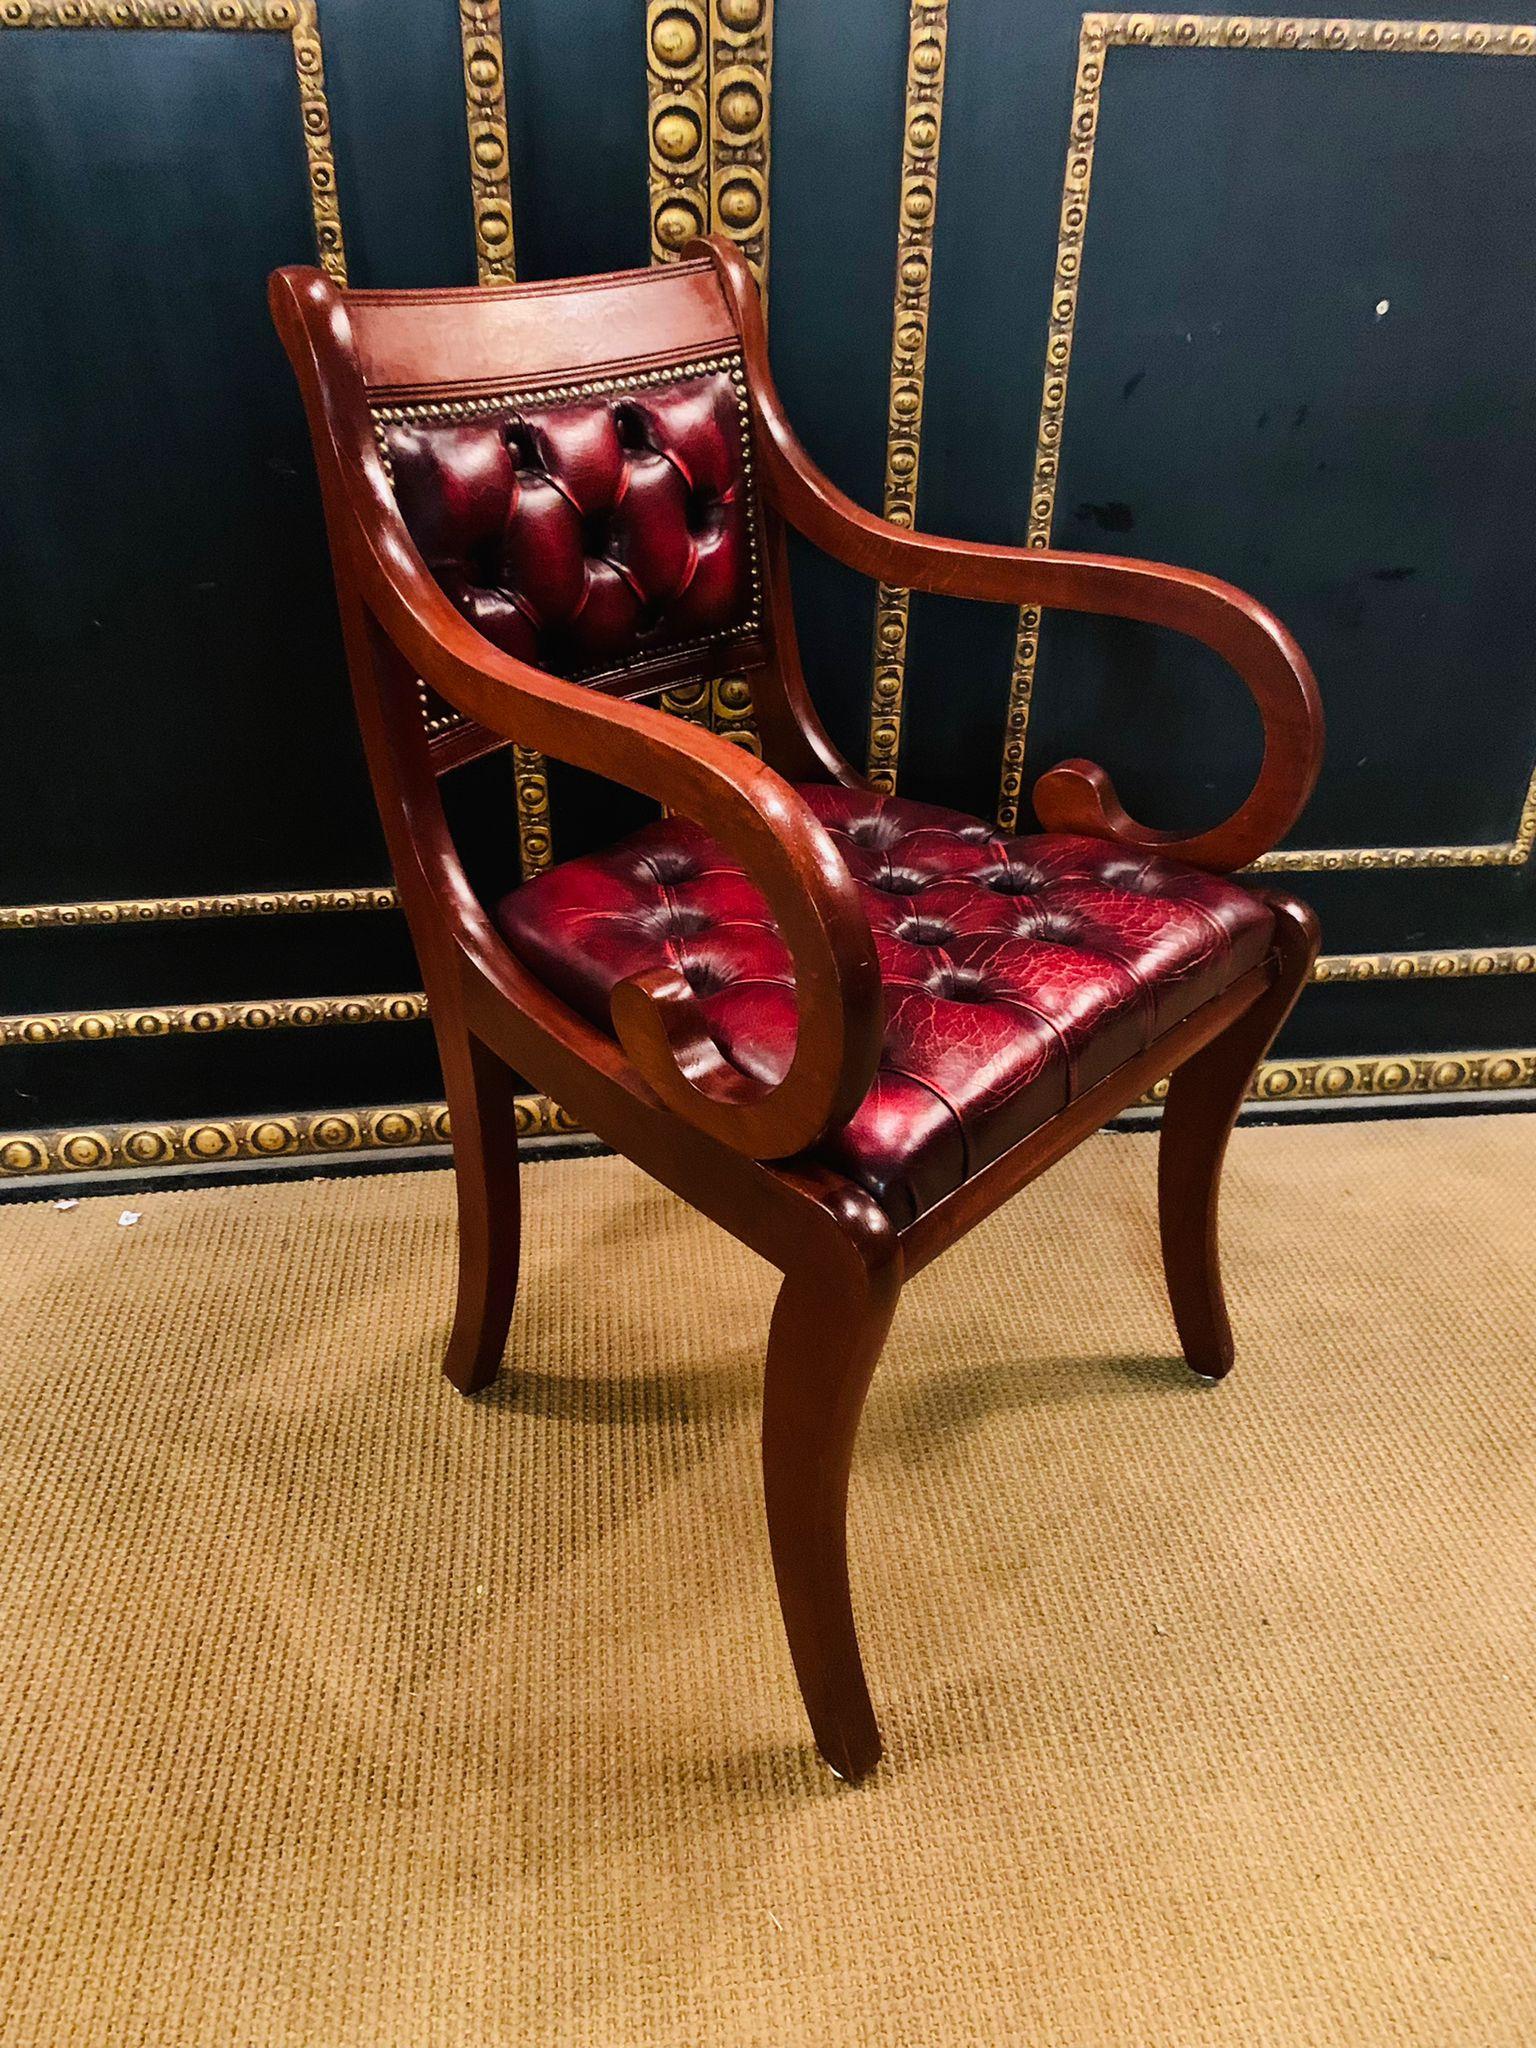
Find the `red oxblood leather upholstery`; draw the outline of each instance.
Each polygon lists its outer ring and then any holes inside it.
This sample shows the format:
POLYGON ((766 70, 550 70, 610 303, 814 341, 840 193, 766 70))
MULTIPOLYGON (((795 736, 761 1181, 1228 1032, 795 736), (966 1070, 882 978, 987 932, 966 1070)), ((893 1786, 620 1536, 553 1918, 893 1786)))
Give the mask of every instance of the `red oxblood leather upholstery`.
POLYGON ((469 621, 504 652, 558 674, 578 677, 667 653, 756 625, 758 591, 749 521, 741 400, 729 373, 717 370, 673 381, 630 382, 622 392, 539 406, 504 397, 450 408, 425 404, 381 421, 379 429, 404 521, 439 583, 469 621))
MULTIPOLYGON (((1127 853, 1102 840, 1057 834, 1010 838, 965 813, 830 785, 799 785, 799 793, 832 835, 857 883, 877 944, 886 1004, 885 1046, 874 1084, 852 1120, 824 1140, 817 1155, 866 1187, 903 1226, 1264 957, 1272 939, 1271 911, 1240 885, 1170 861, 1127 853)), ((795 1003, 791 962, 765 899, 740 866, 694 823, 667 817, 599 853, 565 862, 510 893, 495 912, 510 946, 546 983, 593 1023, 608 1028, 610 992, 619 981, 660 964, 679 967, 697 996, 721 1052, 752 1077, 777 1082, 794 1049, 795 1003)))

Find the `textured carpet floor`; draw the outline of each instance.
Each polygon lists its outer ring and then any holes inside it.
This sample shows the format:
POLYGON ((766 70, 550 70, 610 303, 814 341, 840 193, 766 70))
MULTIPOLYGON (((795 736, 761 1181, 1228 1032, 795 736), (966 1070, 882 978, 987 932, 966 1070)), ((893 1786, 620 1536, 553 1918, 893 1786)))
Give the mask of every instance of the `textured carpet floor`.
POLYGON ((451 1182, 440 1172, 0 1209, 0 1660, 0 1995, 7 2048, 130 2043, 436 2048, 436 2044, 1029 2044, 1029 2048, 1200 2048, 1200 2044, 1529 2044, 1536 2022, 1536 1119, 1512 1117, 1241 1132, 1233 1147, 1224 1220, 1240 1361, 1223 1388, 1200 1389, 1177 1364, 1154 1253, 1149 1137, 1095 1139, 911 1287, 873 1390, 854 1478, 855 1581, 889 1761, 861 1788, 840 1788, 813 1760, 781 1642, 758 1506, 754 1401, 774 1276, 620 1160, 580 1160, 529 1169, 527 1274, 504 1385, 467 1403, 438 1380, 452 1260, 451 1182))

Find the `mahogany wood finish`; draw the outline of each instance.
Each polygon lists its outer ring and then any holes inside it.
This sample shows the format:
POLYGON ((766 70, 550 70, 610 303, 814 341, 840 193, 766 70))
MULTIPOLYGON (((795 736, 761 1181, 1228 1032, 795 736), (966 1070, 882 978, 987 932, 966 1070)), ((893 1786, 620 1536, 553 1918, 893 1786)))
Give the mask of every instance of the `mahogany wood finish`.
MULTIPOLYGON (((770 1542, 789 1646, 818 1747, 839 1775, 859 1777, 881 1753, 853 1624, 844 1512, 858 1416, 904 1280, 1161 1076, 1175 1072, 1162 1141, 1160 1192, 1165 1261, 1180 1335, 1194 1370, 1213 1377, 1231 1360, 1216 1257, 1216 1191, 1225 1143, 1249 1074, 1295 998, 1317 943, 1311 914, 1285 897, 1263 895, 1274 937, 1130 1038, 1124 1021, 1081 1026, 1054 1105, 1002 1149, 983 1117, 966 1141, 965 1163, 902 1220, 837 1164, 834 1144, 888 1073, 889 950, 918 916, 872 934, 868 866, 838 788, 884 805, 838 753, 808 700, 789 605, 785 527, 873 577, 917 589, 1118 614, 1176 627, 1222 653, 1252 693, 1264 723, 1264 755, 1252 793, 1224 824, 1189 836, 1137 824, 1092 763, 1062 762, 1034 790, 1044 839, 1003 842, 983 823, 908 805, 900 828, 975 882, 1043 861, 1054 884, 1094 863, 1121 877, 1130 924, 1174 916, 1207 892, 1249 930, 1256 911, 1216 878, 1248 863, 1290 829, 1316 780, 1323 727, 1311 671, 1284 629, 1256 602, 1206 576, 1138 561, 964 543, 914 533, 864 513, 815 469, 790 430, 771 378, 756 291, 738 254, 711 240, 678 266, 561 284, 434 292, 341 292, 316 270, 279 270, 270 286, 274 318, 300 381, 316 450, 359 719, 399 890, 421 963, 451 1105, 460 1220, 460 1289, 445 1370, 468 1393, 495 1376, 513 1310, 519 1226, 512 1072, 532 1079, 601 1136, 778 1267, 785 1276, 768 1343, 762 1456, 770 1542), (623 783, 704 829, 704 862, 728 855, 727 887, 751 892, 753 930, 785 960, 778 983, 795 1027, 782 1057, 725 1056, 709 992, 669 961, 616 979, 607 1021, 581 1014, 515 951, 460 866, 438 782, 463 761, 513 742, 623 783), (614 461, 679 502, 660 462, 687 479, 690 562, 738 531, 745 491, 763 602, 692 645, 667 644, 640 561, 582 517, 587 579, 617 577, 640 598, 634 645, 574 681, 495 646, 445 593, 408 528, 380 446, 379 409, 445 423, 456 471, 444 516, 469 527, 486 514, 495 437, 454 435, 504 404, 519 477, 494 507, 575 504, 597 462, 612 505, 634 506, 614 461), (703 503, 696 474, 660 434, 701 432, 691 377, 719 377, 722 362, 744 392, 751 463, 703 503), (750 676, 765 758, 639 700, 677 681, 743 671, 750 676), (421 687, 451 715, 449 730, 427 729, 421 687), (591 402, 546 431, 536 407, 591 402), (628 390, 641 394, 644 430, 620 417, 628 390), (682 395, 670 412, 650 395, 669 377, 682 395)), ((473 601, 532 645, 517 593, 473 601)), ((430 430, 406 451, 435 461, 430 430)))

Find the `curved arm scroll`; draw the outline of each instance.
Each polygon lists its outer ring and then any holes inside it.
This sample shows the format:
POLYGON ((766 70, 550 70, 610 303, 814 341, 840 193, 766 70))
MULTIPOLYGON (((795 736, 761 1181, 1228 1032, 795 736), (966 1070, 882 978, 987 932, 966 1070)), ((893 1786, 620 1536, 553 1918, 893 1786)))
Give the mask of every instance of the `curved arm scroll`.
POLYGON ((749 1158, 788 1158, 853 1113, 872 1082, 883 1035, 883 1010, 875 946, 856 888, 830 836, 790 785, 763 762, 720 737, 641 704, 605 697, 537 670, 497 650, 467 623, 439 588, 405 529, 377 454, 343 299, 317 270, 278 271, 270 287, 274 314, 301 381, 312 422, 333 538, 356 599, 403 661, 457 710, 495 734, 643 792, 704 826, 743 862, 767 898, 794 963, 798 1032, 791 1062, 777 1083, 758 1082, 727 1062, 707 1030, 697 999, 677 970, 655 969, 619 984, 611 1000, 614 1030, 635 1071, 666 1107, 749 1158))
POLYGON ((1283 838, 1302 811, 1316 781, 1323 750, 1323 714, 1313 672, 1291 635, 1265 607, 1232 586, 1200 573, 1133 559, 965 542, 917 533, 872 515, 853 502, 816 467, 794 433, 772 380, 757 289, 740 254, 721 237, 692 243, 686 253, 711 257, 742 333, 765 494, 787 521, 835 559, 894 586, 1016 605, 1025 604, 1117 616, 1170 627, 1210 647, 1238 672, 1259 710, 1265 739, 1259 772, 1249 795, 1231 816, 1206 831, 1186 835, 1142 825, 1124 809, 1105 770, 1088 761, 1068 760, 1047 771, 1033 788, 1035 812, 1046 830, 1091 833, 1138 851, 1167 854, 1208 869, 1227 872, 1247 865, 1283 838))

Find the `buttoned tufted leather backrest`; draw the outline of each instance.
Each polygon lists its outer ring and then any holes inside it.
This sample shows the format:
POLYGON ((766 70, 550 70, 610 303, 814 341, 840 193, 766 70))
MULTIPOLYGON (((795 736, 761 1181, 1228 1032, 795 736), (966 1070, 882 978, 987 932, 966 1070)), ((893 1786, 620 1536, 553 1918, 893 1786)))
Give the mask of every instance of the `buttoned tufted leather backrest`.
POLYGON ((761 609, 745 397, 738 358, 723 354, 619 377, 600 377, 537 390, 375 407, 376 429, 403 519, 440 585, 469 621, 505 652, 551 672, 581 678, 665 662, 755 633, 761 609))

